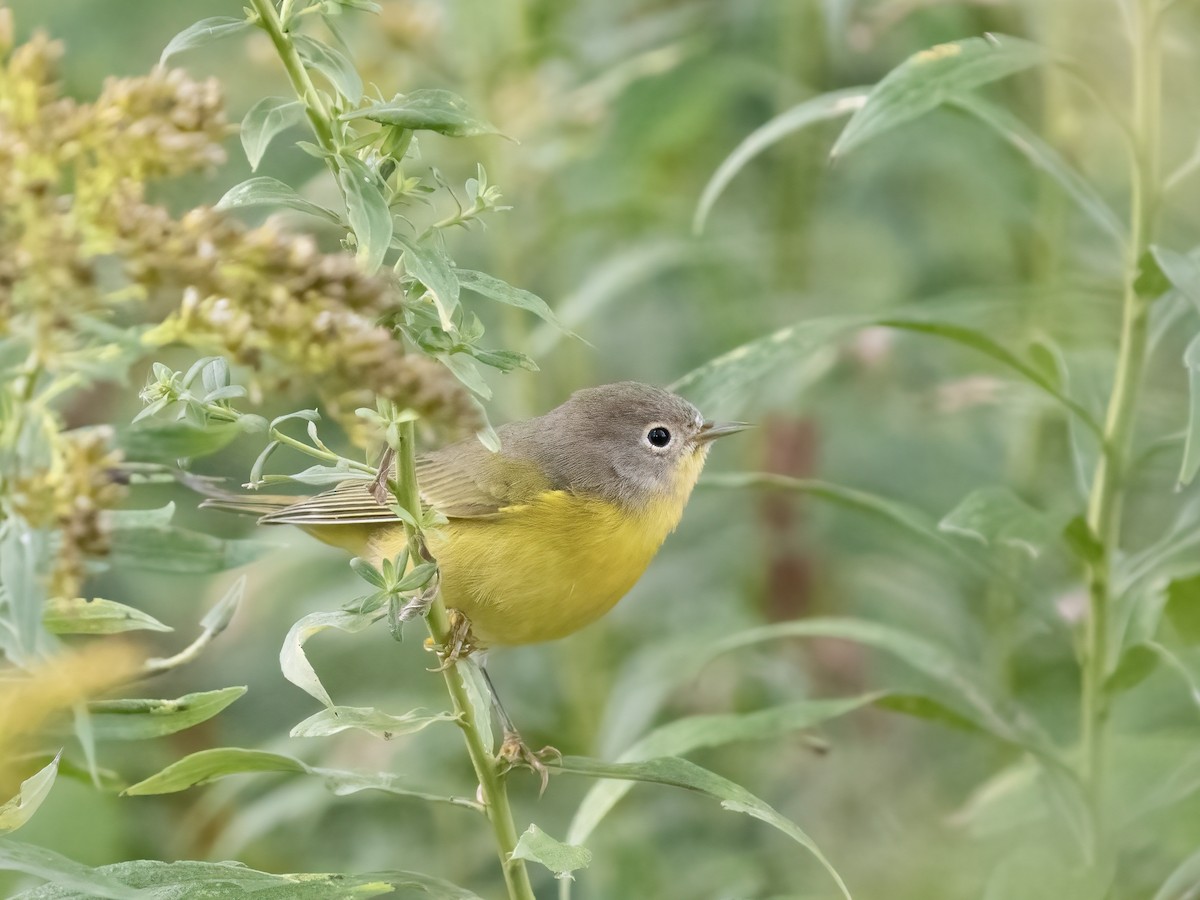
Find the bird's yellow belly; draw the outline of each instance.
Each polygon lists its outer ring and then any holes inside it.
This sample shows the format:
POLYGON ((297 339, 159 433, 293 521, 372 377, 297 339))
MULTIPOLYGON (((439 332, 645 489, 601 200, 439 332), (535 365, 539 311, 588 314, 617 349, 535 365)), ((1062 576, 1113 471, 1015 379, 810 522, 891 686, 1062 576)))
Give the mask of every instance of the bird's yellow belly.
POLYGON ((556 491, 486 519, 455 519, 427 539, 441 570, 443 599, 447 607, 460 610, 470 619, 476 639, 484 646, 538 642, 566 636, 603 616, 634 585, 680 517, 683 505, 667 501, 659 507, 633 517, 607 501, 586 499, 556 491))

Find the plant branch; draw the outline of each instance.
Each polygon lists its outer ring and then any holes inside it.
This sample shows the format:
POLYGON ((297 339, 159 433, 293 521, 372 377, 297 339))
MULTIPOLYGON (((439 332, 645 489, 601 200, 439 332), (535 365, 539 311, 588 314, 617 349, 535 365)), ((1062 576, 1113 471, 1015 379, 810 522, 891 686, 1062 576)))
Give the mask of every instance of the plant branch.
POLYGON ((1148 301, 1136 291, 1140 262, 1150 243, 1160 187, 1159 152, 1161 66, 1157 0, 1138 0, 1135 13, 1133 59, 1133 130, 1136 151, 1131 167, 1130 232, 1125 269, 1121 332, 1116 371, 1105 422, 1103 448, 1092 483, 1087 516, 1088 525, 1102 547, 1089 572, 1089 606, 1080 653, 1082 676, 1080 723, 1081 758, 1080 773, 1088 787, 1099 834, 1103 832, 1099 818, 1099 801, 1104 772, 1105 732, 1109 709, 1104 685, 1109 671, 1109 613, 1112 600, 1111 563, 1120 542, 1121 517, 1133 430, 1147 347, 1148 301))
MULTIPOLYGON (((449 665, 442 672, 454 711, 458 716, 471 762, 479 781, 483 805, 492 828, 510 900, 535 900, 524 860, 511 858, 518 839, 500 766, 490 747, 485 746, 463 681, 456 665, 449 665)), ((338 125, 313 84, 303 63, 272 0, 250 0, 261 25, 268 34, 282 61, 295 92, 305 105, 308 118, 320 144, 330 155, 325 162, 337 175, 340 136, 338 125)), ((426 556, 419 530, 410 523, 421 522, 421 506, 415 471, 415 428, 410 420, 399 425, 400 439, 396 448, 396 477, 390 486, 399 505, 411 515, 405 525, 412 562, 417 562, 426 556)), ((432 600, 426 619, 432 639, 440 645, 446 645, 450 635, 448 614, 439 595, 432 600)), ((300 445, 281 434, 272 434, 275 439, 293 446, 300 445)), ((296 448, 318 457, 321 451, 302 445, 296 448)), ((284 11, 290 13, 291 5, 285 0, 284 11)))
MULTIPOLYGON (((524 860, 511 858, 518 839, 507 794, 506 783, 493 750, 484 743, 461 675, 456 664, 450 664, 441 671, 478 781, 487 816, 492 826, 510 900, 535 900, 524 860)), ((392 484, 396 500, 410 515, 410 521, 420 521, 420 501, 415 471, 415 429, 412 421, 400 425, 400 440, 396 455, 396 477, 392 484)), ((438 646, 448 646, 451 639, 448 614, 439 593, 432 601, 426 619, 431 638, 438 646)), ((406 524, 409 539, 410 559, 419 560, 424 556, 423 543, 417 530, 406 524)))
POLYGON ((308 118, 320 145, 328 152, 336 154, 339 150, 334 121, 320 94, 313 83, 272 0, 251 0, 251 4, 259 19, 259 24, 268 34, 283 64, 294 91, 304 104, 308 118))

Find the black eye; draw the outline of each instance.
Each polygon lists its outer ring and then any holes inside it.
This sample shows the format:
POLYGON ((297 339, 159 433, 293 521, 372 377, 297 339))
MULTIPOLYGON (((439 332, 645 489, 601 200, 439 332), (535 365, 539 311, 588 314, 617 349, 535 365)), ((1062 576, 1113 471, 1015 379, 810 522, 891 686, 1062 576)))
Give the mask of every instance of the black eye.
POLYGON ((647 439, 652 446, 660 448, 666 447, 671 442, 671 435, 669 431, 662 427, 655 427, 650 430, 647 435, 647 439))

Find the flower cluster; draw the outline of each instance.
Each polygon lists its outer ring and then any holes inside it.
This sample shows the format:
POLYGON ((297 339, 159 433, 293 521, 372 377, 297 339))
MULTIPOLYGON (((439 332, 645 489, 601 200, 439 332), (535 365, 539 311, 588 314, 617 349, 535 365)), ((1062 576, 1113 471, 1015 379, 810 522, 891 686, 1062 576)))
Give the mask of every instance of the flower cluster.
POLYGON ((359 424, 352 411, 380 396, 412 409, 450 435, 479 427, 482 417, 469 394, 447 370, 422 356, 405 355, 402 343, 378 320, 398 303, 399 292, 389 280, 365 276, 348 254, 324 254, 311 237, 286 234, 270 224, 251 230, 209 208, 198 208, 178 219, 144 199, 146 181, 212 167, 225 159, 221 142, 229 133, 217 81, 194 81, 179 70, 157 69, 142 78, 109 79, 95 102, 85 105, 60 96, 54 71, 62 47, 40 35, 10 52, 0 68, 0 260, 0 336, 16 332, 48 372, 86 341, 80 318, 104 316, 120 303, 166 288, 183 303, 152 336, 159 341, 177 340, 223 353, 260 371, 261 387, 316 386, 329 410, 346 424, 359 424), (126 280, 118 292, 99 284, 97 261, 115 257, 126 280))
MULTIPOLYGON (((114 304, 117 295, 100 289, 96 273, 97 261, 112 250, 111 223, 123 204, 140 204, 145 180, 211 167, 225 159, 221 141, 229 133, 216 80, 195 83, 180 71, 158 69, 143 78, 109 79, 96 102, 85 104, 60 96, 55 73, 62 45, 37 35, 10 52, 0 65, 0 248, 0 336, 17 332, 43 366, 53 369, 60 356, 80 346, 78 317, 98 314, 114 304)), ((0 32, 11 32, 7 11, 0 10, 0 32)), ((8 50, 0 41, 0 55, 8 50)))
POLYGON ((270 224, 250 230, 208 208, 195 209, 176 222, 155 206, 129 206, 116 224, 122 239, 122 252, 134 280, 145 285, 169 285, 183 288, 181 308, 146 337, 151 342, 180 341, 219 351, 260 372, 260 383, 272 388, 287 388, 294 379, 316 385, 330 412, 351 426, 355 407, 374 405, 374 397, 384 397, 453 433, 479 427, 479 413, 469 394, 446 368, 420 355, 406 355, 391 329, 377 323, 398 301, 398 293, 389 279, 366 276, 348 254, 323 254, 310 236, 285 234, 270 224))
POLYGON ((111 430, 106 428, 93 428, 61 433, 55 442, 56 454, 49 466, 19 477, 9 486, 11 509, 35 528, 53 529, 59 534, 59 540, 54 567, 49 576, 47 588, 52 596, 71 597, 78 595, 84 578, 87 558, 106 555, 110 546, 110 530, 104 512, 118 506, 127 492, 119 477, 120 454, 111 448, 111 430))

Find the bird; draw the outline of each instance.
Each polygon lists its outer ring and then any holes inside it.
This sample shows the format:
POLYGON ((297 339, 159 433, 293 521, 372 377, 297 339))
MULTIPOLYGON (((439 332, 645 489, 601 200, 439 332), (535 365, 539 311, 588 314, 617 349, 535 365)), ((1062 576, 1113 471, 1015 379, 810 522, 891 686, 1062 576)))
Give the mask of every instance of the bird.
MULTIPOLYGON (((576 391, 564 403, 545 414, 498 427, 500 450, 493 452, 473 437, 418 457, 415 469, 421 500, 445 517, 445 524, 424 534, 428 552, 438 563, 441 595, 446 608, 468 622, 473 649, 544 642, 568 636, 600 618, 630 591, 679 522, 714 440, 743 430, 747 423, 707 421, 689 401, 660 388, 630 380, 576 391)), ((203 505, 259 514, 263 525, 293 525, 371 562, 394 557, 408 544, 403 520, 363 481, 357 479, 307 498, 247 495, 245 499, 211 499, 203 505)))

